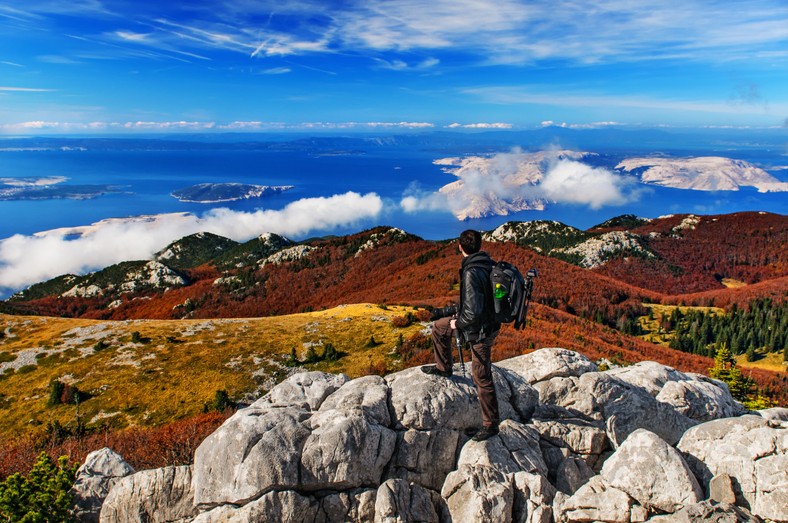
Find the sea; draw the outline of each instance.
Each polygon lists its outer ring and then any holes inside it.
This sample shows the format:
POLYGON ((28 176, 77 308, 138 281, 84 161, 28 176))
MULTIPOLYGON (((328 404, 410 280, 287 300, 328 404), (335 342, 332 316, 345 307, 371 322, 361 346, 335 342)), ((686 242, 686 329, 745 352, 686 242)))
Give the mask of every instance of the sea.
MULTIPOLYGON (((404 212, 399 206, 400 199, 415 187, 424 192, 433 192, 456 178, 432 162, 452 154, 419 146, 400 145, 339 154, 319 154, 309 150, 224 150, 220 149, 158 150, 0 150, 0 178, 29 177, 65 177, 70 185, 116 185, 119 191, 84 200, 61 199, 0 201, 0 241, 16 234, 26 235, 57 228, 87 225, 105 219, 178 212, 201 214, 215 207, 224 207, 237 211, 276 210, 302 198, 325 197, 352 191, 362 194, 374 192, 384 199, 386 209, 380 216, 344 227, 306 232, 303 238, 349 233, 380 225, 395 226, 426 239, 439 240, 456 237, 463 229, 490 230, 508 221, 556 220, 584 230, 623 213, 651 218, 676 213, 717 214, 746 211, 788 212, 788 193, 761 193, 749 188, 738 191, 703 192, 650 186, 636 201, 594 209, 580 204, 549 204, 544 211, 524 211, 509 215, 461 221, 446 211, 424 211, 414 214, 404 212), (173 191, 201 183, 222 183, 227 182, 266 185, 292 185, 294 189, 260 198, 215 204, 181 202, 171 195, 173 191)), ((788 180, 786 150, 754 150, 750 147, 742 150, 729 149, 727 156, 746 160, 760 166, 782 181, 788 180)))

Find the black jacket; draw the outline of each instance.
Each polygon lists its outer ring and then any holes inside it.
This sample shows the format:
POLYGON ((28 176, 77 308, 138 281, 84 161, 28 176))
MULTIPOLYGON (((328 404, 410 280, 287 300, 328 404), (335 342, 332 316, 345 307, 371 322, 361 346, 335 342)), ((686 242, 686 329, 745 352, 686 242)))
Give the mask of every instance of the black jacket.
POLYGON ((460 271, 460 302, 458 307, 457 326, 463 334, 466 340, 473 342, 484 338, 500 329, 500 324, 495 321, 494 305, 490 275, 494 262, 485 251, 481 251, 463 259, 460 271))

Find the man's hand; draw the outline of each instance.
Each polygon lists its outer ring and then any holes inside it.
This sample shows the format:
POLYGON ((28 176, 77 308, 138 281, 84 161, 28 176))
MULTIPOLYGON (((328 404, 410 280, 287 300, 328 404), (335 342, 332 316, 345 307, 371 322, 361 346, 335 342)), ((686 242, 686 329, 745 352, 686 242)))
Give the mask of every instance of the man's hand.
POLYGON ((452 330, 454 330, 457 328, 456 325, 456 319, 451 319, 449 325, 452 330))

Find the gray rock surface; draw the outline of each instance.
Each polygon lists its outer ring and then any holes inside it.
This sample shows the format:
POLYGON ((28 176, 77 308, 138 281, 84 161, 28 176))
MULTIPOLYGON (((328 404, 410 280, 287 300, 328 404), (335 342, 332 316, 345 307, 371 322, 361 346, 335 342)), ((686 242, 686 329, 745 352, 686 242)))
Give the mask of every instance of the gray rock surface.
POLYGON ((531 384, 552 379, 556 377, 562 377, 579 376, 585 373, 598 371, 597 365, 589 360, 584 356, 576 352, 561 348, 543 348, 525 355, 515 357, 496 363, 500 367, 513 371, 531 384))
POLYGON ((134 473, 134 469, 124 461, 122 457, 106 447, 88 454, 84 462, 77 471, 75 481, 70 493, 74 499, 74 516, 83 523, 97 523, 103 503, 111 489, 119 479, 134 473))
POLYGON ((717 503, 707 500, 696 504, 685 507, 673 515, 657 516, 648 520, 649 522, 660 523, 762 523, 761 519, 752 515, 749 511, 744 508, 738 507, 729 503, 717 503))
POLYGON ((732 478, 738 506, 749 506, 753 515, 777 521, 788 521, 788 424, 768 420, 759 416, 747 415, 740 417, 711 421, 690 429, 682 438, 677 447, 684 455, 688 463, 703 485, 708 486, 713 476, 727 474, 732 478))
POLYGON ((177 466, 136 472, 117 481, 110 491, 101 509, 100 523, 160 523, 173 522, 196 516, 197 512, 194 502, 192 486, 192 474, 190 466, 177 466))
POLYGON ((400 479, 389 479, 378 488, 375 506, 375 523, 437 522, 440 518, 432 502, 432 497, 427 489, 400 479))
POLYGON ((511 477, 493 467, 481 465, 463 465, 449 474, 442 488, 441 495, 446 500, 451 516, 452 523, 510 523, 512 519, 514 496, 514 491, 511 477))
POLYGON ((554 518, 557 523, 582 522, 630 523, 633 504, 632 498, 624 492, 611 486, 600 476, 595 476, 584 485, 571 497, 559 492, 555 497, 553 506, 554 518))
POLYGON ((753 414, 759 415, 765 419, 776 421, 781 421, 788 422, 788 408, 780 407, 773 407, 775 408, 766 409, 759 411, 755 411, 753 414))
POLYGON ((533 474, 526 472, 518 472, 513 475, 514 497, 513 504, 512 521, 520 523, 552 523, 552 504, 556 493, 555 489, 543 475, 533 474))
POLYGON ((534 429, 511 420, 505 420, 500 425, 500 431, 498 435, 482 442, 470 441, 462 448, 457 465, 459 468, 464 465, 490 467, 505 474, 513 474, 521 471, 543 475, 547 475, 548 471, 539 446, 539 435, 534 429))
POLYGON ((318 502, 311 498, 292 491, 276 491, 267 493, 258 499, 239 507, 228 505, 220 506, 213 510, 201 514, 192 520, 191 523, 242 523, 265 522, 308 522, 315 521, 319 513, 320 506, 318 502))
POLYGON ((695 375, 688 375, 688 379, 680 381, 668 381, 656 397, 657 400, 674 406, 677 411, 692 419, 702 422, 728 417, 742 415, 745 411, 744 407, 732 397, 728 388, 724 383, 706 378, 699 377, 695 375))
POLYGON ((381 376, 366 376, 348 382, 327 397, 320 407, 319 411, 334 410, 348 412, 359 410, 372 422, 388 427, 392 424, 388 407, 388 386, 381 376))
POLYGON ((665 513, 673 513, 687 505, 694 504, 703 499, 703 492, 696 479, 679 452, 653 433, 643 429, 639 429, 631 434, 605 463, 601 471, 601 475, 609 485, 625 492, 642 506, 650 510, 665 513))

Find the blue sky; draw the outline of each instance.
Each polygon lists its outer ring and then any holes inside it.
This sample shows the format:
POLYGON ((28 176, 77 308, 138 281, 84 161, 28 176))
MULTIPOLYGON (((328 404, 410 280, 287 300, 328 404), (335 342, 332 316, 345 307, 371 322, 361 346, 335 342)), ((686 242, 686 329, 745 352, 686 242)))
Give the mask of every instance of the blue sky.
POLYGON ((707 126, 788 127, 788 3, 784 0, 616 0, 593 2, 570 0, 520 1, 505 0, 265 1, 6 0, 0 6, 0 130, 1 134, 104 133, 177 131, 356 130, 404 130, 480 128, 533 128, 550 123, 581 127, 612 125, 700 127, 707 126))

